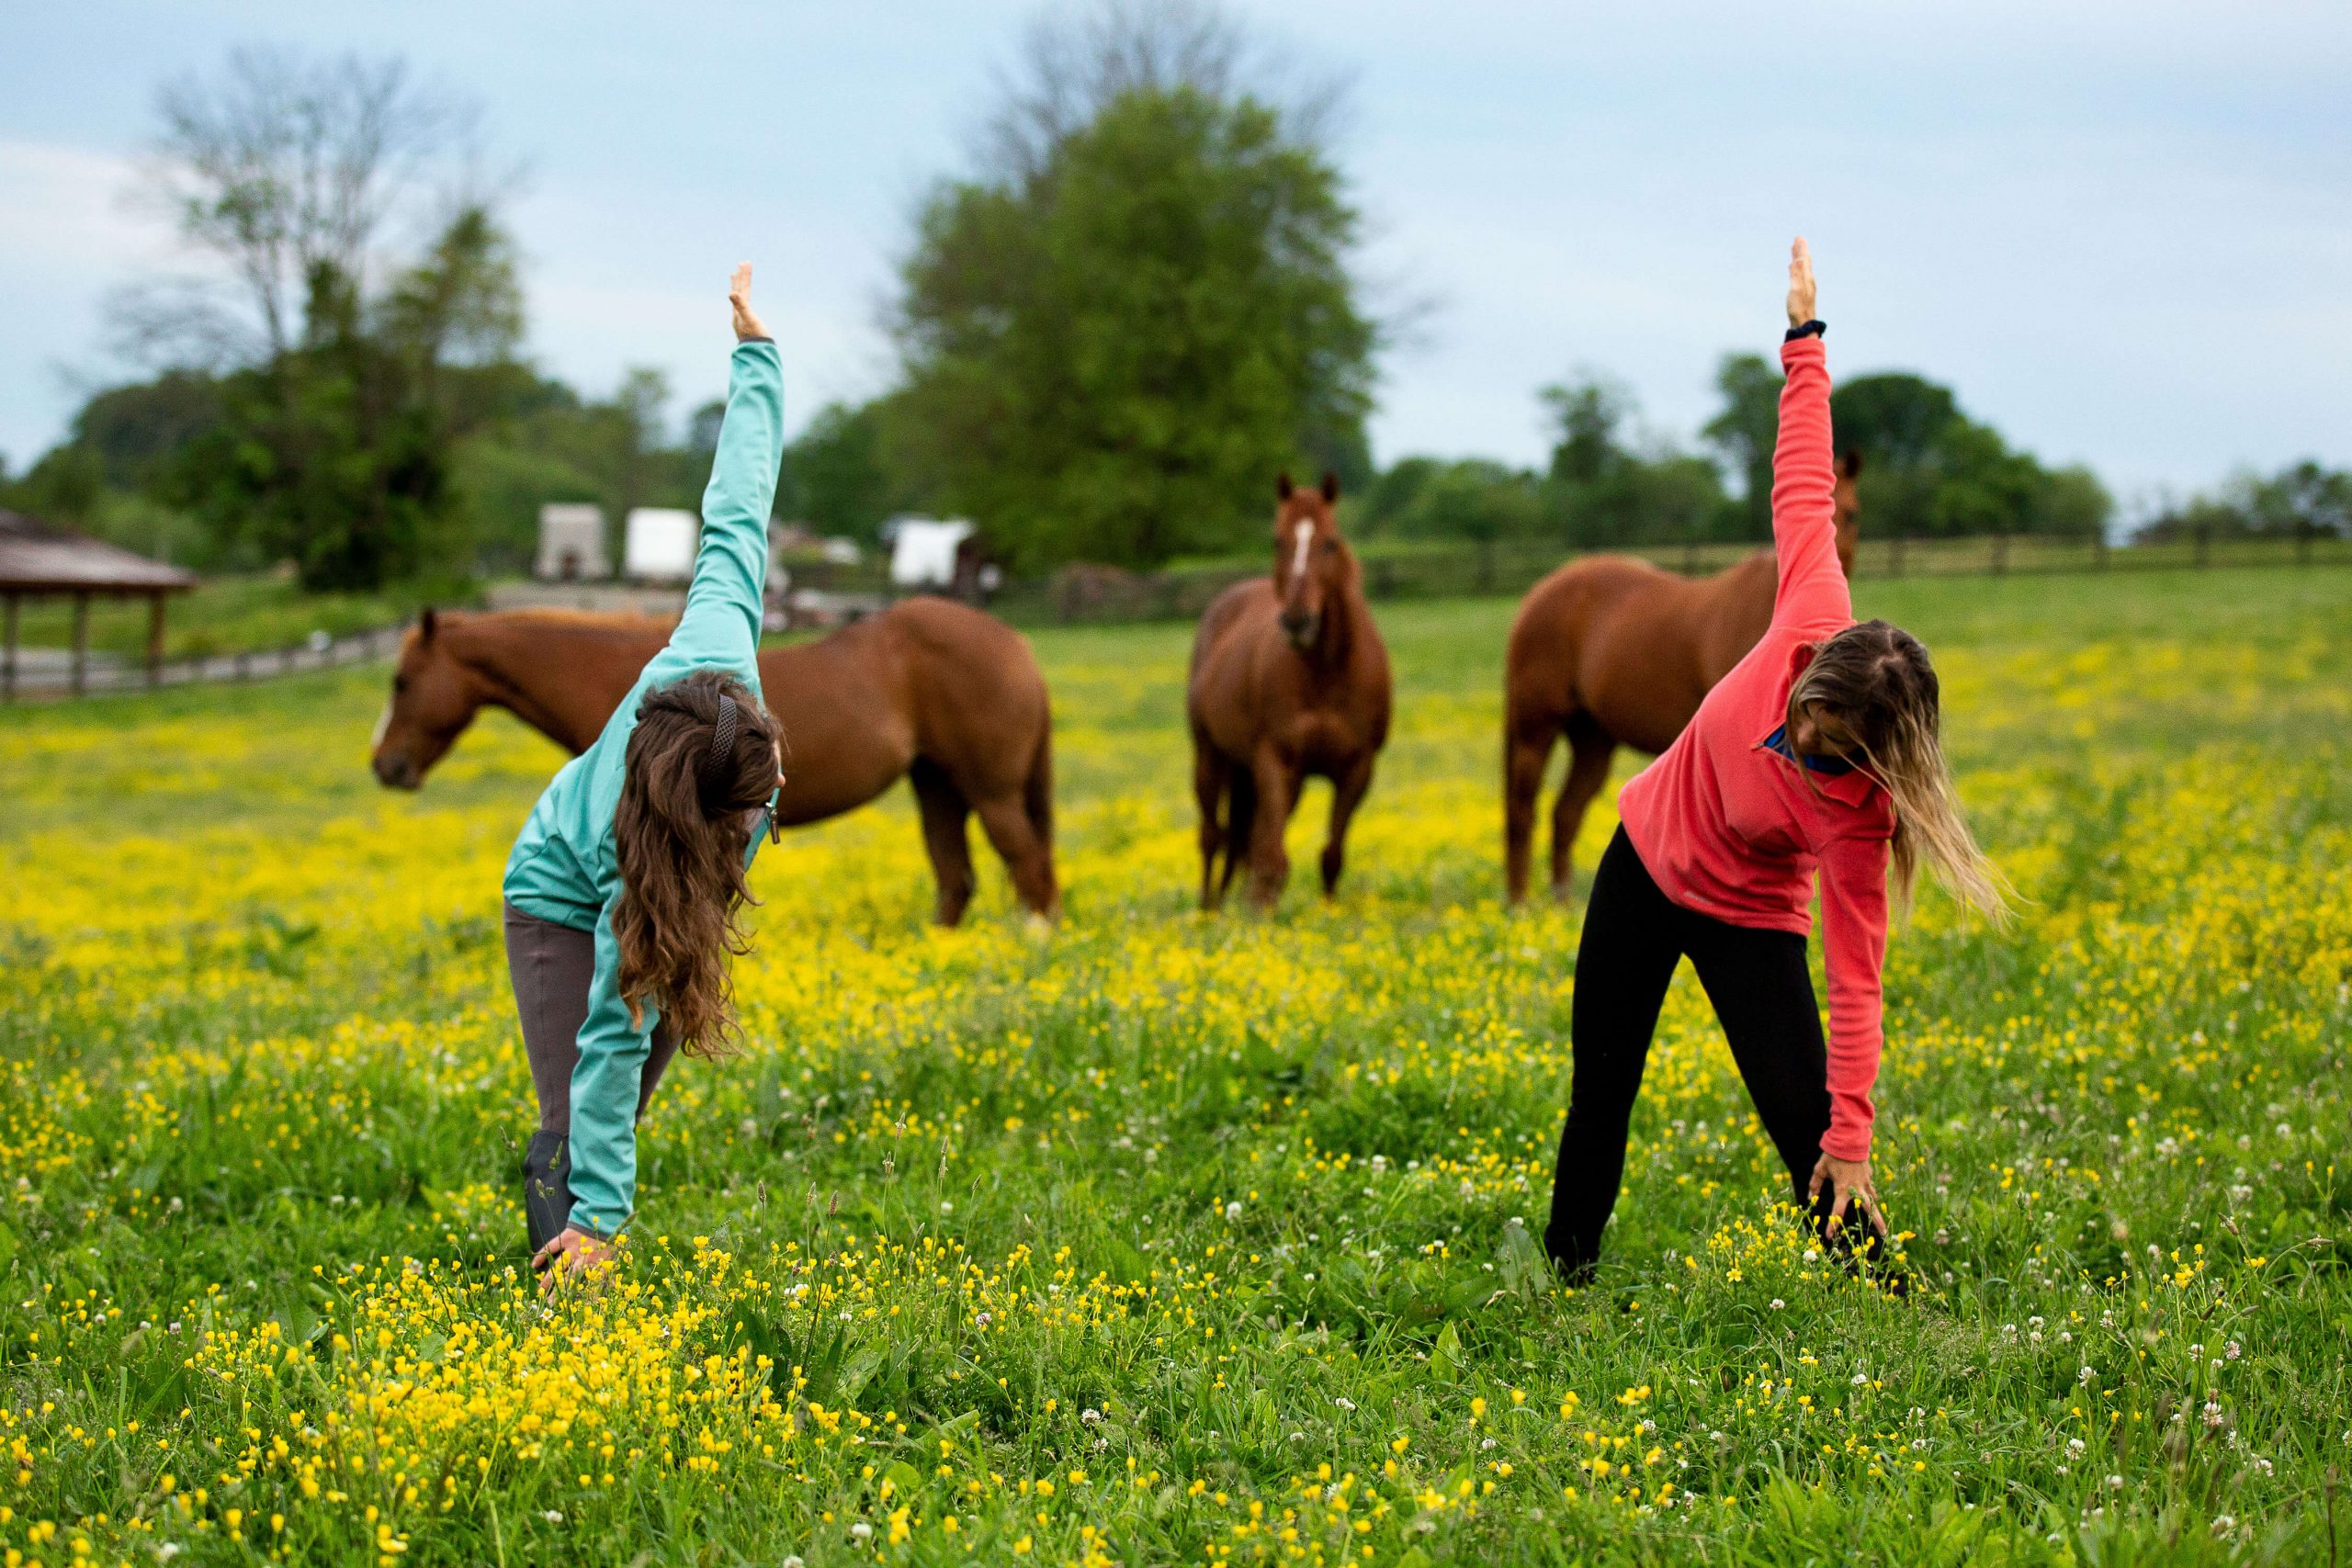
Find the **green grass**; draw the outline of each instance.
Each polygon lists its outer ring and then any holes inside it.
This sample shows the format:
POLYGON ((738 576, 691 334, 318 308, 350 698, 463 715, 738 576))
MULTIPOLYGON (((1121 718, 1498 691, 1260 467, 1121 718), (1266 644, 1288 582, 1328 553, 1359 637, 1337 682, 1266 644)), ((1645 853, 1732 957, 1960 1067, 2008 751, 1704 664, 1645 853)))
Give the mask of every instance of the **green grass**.
MULTIPOLYGON (((541 1314, 523 1280, 512 1170, 530 1114, 495 927, 498 866, 556 751, 491 715, 414 798, 379 793, 363 766, 382 669, 0 716, 0 1543, 35 1558, 206 1562, 2326 1562, 2352 1442, 2345 1067, 2352 998, 2352 581, 2334 572, 2250 571, 1863 583, 1859 608, 1910 626, 1937 651, 1963 795, 2028 902, 2006 936, 1961 926, 1936 897, 1892 944, 1877 1169, 1924 1295, 1892 1303, 1809 1258, 1703 998, 1686 974, 1668 998, 1600 1281, 1563 1293, 1533 1255, 1565 1099, 1577 909, 1498 908, 1500 600, 1385 605, 1399 720, 1333 907, 1295 888, 1272 920, 1195 916, 1180 626, 1070 628, 1033 637, 1055 693, 1066 922, 1049 937, 1023 931, 991 858, 970 927, 939 935, 904 792, 763 856, 756 948, 739 966, 749 1051, 675 1067, 646 1122, 636 1254, 612 1290, 541 1314)), ((1291 837, 1302 868, 1320 829, 1319 791, 1291 837)))

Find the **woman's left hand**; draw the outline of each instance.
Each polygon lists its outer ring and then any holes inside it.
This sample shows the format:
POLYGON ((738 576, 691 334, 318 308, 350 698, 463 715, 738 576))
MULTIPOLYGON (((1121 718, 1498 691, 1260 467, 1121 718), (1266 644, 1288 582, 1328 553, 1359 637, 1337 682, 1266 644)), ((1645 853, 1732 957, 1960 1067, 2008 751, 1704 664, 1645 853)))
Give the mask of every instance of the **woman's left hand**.
POLYGON ((752 268, 749 262, 738 264, 730 279, 729 299, 733 327, 739 341, 770 337, 770 333, 750 304, 750 290, 752 268))
POLYGON ((533 1267, 542 1272, 542 1293, 552 1295, 568 1276, 579 1276, 584 1280, 602 1274, 612 1266, 616 1250, 613 1243, 569 1226, 563 1232, 545 1244, 534 1257, 533 1267))
POLYGON ((1816 318, 1816 290, 1809 248, 1806 241, 1801 235, 1792 242, 1789 271, 1789 289, 1786 306, 1791 329, 1801 327, 1816 318))
POLYGON ((1834 1200, 1831 1215, 1832 1226, 1842 1224, 1850 1201, 1882 1234, 1885 1227, 1868 1158, 1858 1162, 1840 1159, 1823 1152, 1815 1164, 1808 1188, 1808 1202, 1816 1202, 1826 1180, 1831 1185, 1834 1200))

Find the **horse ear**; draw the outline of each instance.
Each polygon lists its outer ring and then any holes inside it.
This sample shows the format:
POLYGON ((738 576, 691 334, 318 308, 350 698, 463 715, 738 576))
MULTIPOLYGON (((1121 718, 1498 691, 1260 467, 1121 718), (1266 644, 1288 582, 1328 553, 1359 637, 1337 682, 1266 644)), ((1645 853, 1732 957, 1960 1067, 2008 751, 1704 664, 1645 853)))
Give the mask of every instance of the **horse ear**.
POLYGON ((1335 503, 1340 496, 1340 480, 1335 471, 1327 469, 1322 476, 1320 488, 1322 495, 1327 503, 1335 503))
POLYGON ((1849 448, 1838 461, 1838 469, 1841 477, 1850 479, 1857 478, 1863 469, 1863 457, 1860 448, 1849 448))
POLYGON ((1278 474, 1276 489, 1278 500, 1287 501, 1293 493, 1294 486, 1290 474, 1285 470, 1278 474))
POLYGON ((422 610, 419 624, 420 641, 429 641, 435 634, 437 623, 436 613, 434 608, 428 605, 422 610))

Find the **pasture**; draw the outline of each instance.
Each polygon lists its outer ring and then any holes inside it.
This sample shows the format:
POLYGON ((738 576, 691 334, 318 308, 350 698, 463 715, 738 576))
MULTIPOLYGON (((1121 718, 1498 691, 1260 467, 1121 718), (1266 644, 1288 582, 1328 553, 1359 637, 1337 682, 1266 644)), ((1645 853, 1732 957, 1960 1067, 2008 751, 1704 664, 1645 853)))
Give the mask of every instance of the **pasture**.
MULTIPOLYGON (((1892 1303, 1825 1268, 1775 1202, 1782 1181, 1687 968, 1667 1007, 1601 1279, 1572 1295, 1551 1284, 1536 1247, 1566 1084, 1576 910, 1500 908, 1498 726, 1505 600, 1381 607, 1397 679, 1396 727, 1330 908, 1311 896, 1324 787, 1293 824, 1291 891, 1271 920, 1193 913, 1196 872, 1181 686, 1189 627, 1157 626, 1035 634, 1056 703, 1063 925, 1026 932, 992 856, 965 930, 928 930, 931 886, 906 792, 762 857, 755 953, 739 965, 749 1054, 674 1068, 643 1128, 644 1213, 623 1276, 600 1295, 543 1307, 525 1274, 515 1171, 531 1103, 498 941, 498 870, 556 750, 492 714, 413 798, 380 792, 364 766, 382 670, 0 714, 0 1540, 9 1562, 2318 1562, 2352 1529, 2339 1479, 2352 1463, 2352 1189, 2344 1077, 2352 973, 2352 576, 2246 572, 1863 583, 1860 608, 1911 626, 1937 653, 1962 787, 1991 851, 2030 901, 2008 935, 1961 928, 1936 895, 1892 943, 1877 1168, 1925 1299, 1892 1303)), ((1583 830, 1580 878, 1615 823, 1605 795, 1583 830)))

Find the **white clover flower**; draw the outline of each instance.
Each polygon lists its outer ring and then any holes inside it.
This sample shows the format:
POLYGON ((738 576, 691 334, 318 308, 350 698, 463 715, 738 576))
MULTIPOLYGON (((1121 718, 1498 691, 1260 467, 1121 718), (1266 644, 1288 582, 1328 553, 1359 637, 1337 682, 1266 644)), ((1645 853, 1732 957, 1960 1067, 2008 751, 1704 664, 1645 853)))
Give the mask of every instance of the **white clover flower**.
POLYGON ((1773 1298, 1769 1304, 1772 1310, 1781 1310, 1786 1306, 1783 1300, 1780 1298, 1773 1298))
POLYGON ((1228 1201, 1225 1206, 1223 1212, 1224 1218, 1229 1223, 1238 1221, 1243 1212, 1243 1204, 1238 1200, 1228 1201))
POLYGON ((1335 1399, 1336 1405, 1344 1411, 1352 1412, 1358 1408, 1356 1403, 1348 1398, 1342 1396, 1335 1399))
POLYGON ((2079 1368, 2077 1377, 2079 1382, 2086 1384, 2095 1382, 2097 1375, 2094 1369, 2086 1364, 2079 1368))
POLYGON ((873 1533, 873 1528, 870 1523, 861 1520, 851 1525, 849 1532, 853 1540, 862 1544, 870 1539, 873 1533))

